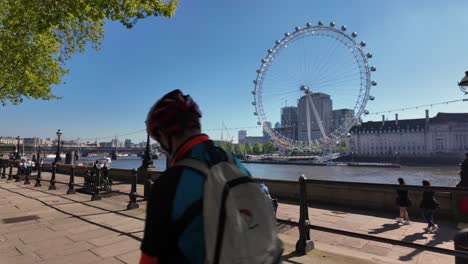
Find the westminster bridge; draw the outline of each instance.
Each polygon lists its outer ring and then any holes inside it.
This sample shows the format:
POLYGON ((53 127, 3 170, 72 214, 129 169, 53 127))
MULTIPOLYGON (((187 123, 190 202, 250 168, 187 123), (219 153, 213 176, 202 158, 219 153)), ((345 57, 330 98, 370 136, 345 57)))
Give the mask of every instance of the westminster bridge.
MULTIPOLYGON (((143 147, 134 147, 130 148, 122 147, 108 147, 82 146, 78 148, 77 146, 66 145, 62 146, 61 144, 60 149, 60 153, 75 151, 79 150, 81 154, 85 155, 91 153, 110 153, 114 151, 120 153, 137 154, 141 154, 146 149, 143 147)), ((12 153, 16 151, 16 145, 0 145, 0 153, 12 153)), ((57 153, 57 145, 53 146, 40 146, 41 153, 57 153)), ((37 152, 38 148, 33 145, 30 146, 26 145, 24 147, 24 153, 30 153, 32 154, 37 152)), ((24 146, 20 145, 20 151, 23 152, 23 147, 24 146)))

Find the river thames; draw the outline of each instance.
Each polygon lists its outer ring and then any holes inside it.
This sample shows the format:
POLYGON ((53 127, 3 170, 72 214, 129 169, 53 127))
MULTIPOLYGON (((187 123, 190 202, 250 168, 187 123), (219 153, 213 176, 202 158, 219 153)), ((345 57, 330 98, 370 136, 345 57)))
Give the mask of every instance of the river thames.
MULTIPOLYGON (((459 179, 458 171, 460 165, 446 166, 423 167, 403 166, 400 168, 385 168, 363 167, 333 166, 313 166, 291 165, 257 164, 249 163, 243 165, 256 177, 263 178, 289 180, 297 180, 299 176, 303 174, 309 179, 352 182, 379 183, 384 183, 395 184, 400 176, 410 185, 421 185, 422 180, 429 180, 433 186, 442 186, 453 187, 458 183, 459 179)), ((137 157, 119 157, 119 159, 112 161, 110 165, 111 168, 120 168, 127 169, 138 168, 141 164, 141 159, 137 157)), ((165 159, 153 160, 155 166, 157 170, 164 170, 166 165, 165 159)), ((80 161, 90 161, 95 160, 100 157, 83 157, 80 161)))

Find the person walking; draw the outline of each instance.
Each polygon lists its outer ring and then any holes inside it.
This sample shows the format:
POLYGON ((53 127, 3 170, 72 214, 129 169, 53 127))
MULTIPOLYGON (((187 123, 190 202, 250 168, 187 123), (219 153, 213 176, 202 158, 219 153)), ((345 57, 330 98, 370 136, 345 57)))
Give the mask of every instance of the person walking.
POLYGON ((465 153, 465 158, 460 165, 460 171, 459 173, 460 177, 460 181, 457 185, 456 187, 468 187, 468 152, 465 153))
MULTIPOLYGON (((406 224, 404 225, 409 225, 410 223, 408 212, 408 207, 411 206, 411 201, 408 194, 408 190, 400 188, 398 188, 397 191, 397 196, 396 201, 399 208, 399 217, 395 220, 399 223, 406 224)), ((398 178, 399 187, 400 186, 405 186, 405 182, 403 178, 398 178)))
MULTIPOLYGON (((423 193, 423 198, 420 205, 420 208, 422 208, 423 217, 427 223, 428 225, 424 230, 432 233, 437 231, 438 230, 438 226, 434 223, 434 214, 435 210, 439 207, 439 204, 435 198, 435 194, 434 191, 429 190, 425 190, 423 193)), ((423 179, 422 184, 425 187, 429 187, 431 186, 429 181, 423 179)))
POLYGON ((249 171, 229 153, 215 146, 213 141, 206 135, 201 133, 201 112, 198 106, 189 95, 185 95, 178 89, 165 95, 153 105, 147 116, 146 123, 148 135, 159 143, 168 160, 168 167, 155 181, 151 189, 148 205, 143 240, 141 246, 140 264, 189 263, 197 264, 208 263, 279 263, 283 247, 274 247, 270 241, 277 241, 276 226, 271 204, 266 196, 252 179, 249 171), (238 234, 244 238, 239 240, 236 234, 227 229, 234 223, 243 230, 238 234), (249 208, 249 204, 254 204, 259 200, 264 201, 265 206, 253 210, 249 208), (238 205, 241 198, 247 201, 242 207, 232 210, 232 205, 238 205), (243 195, 231 195, 244 185, 249 188, 244 189, 243 195), (215 188, 216 184, 232 178, 222 188, 215 188), (233 257, 228 262, 226 256, 233 257), (250 199, 254 193, 256 199, 250 199), (253 246, 247 250, 245 246, 253 246), (213 172, 226 173, 222 175, 213 172), (240 174, 245 176, 235 178, 240 174), (250 255, 245 258, 245 253, 250 255))

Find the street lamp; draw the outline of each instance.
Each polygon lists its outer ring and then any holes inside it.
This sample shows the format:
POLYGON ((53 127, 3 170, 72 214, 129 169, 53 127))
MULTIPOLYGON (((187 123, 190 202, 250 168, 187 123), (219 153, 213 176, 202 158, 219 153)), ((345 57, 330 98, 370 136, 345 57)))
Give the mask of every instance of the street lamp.
POLYGON ((468 71, 466 71, 465 74, 464 78, 458 83, 460 90, 466 94, 468 94, 468 71))
POLYGON ((19 155, 20 147, 20 136, 17 136, 17 142, 16 155, 15 159, 19 160, 20 158, 20 153, 19 155))
POLYGON ((60 152, 60 138, 62 134, 62 131, 60 129, 56 132, 57 138, 58 136, 57 150, 55 159, 54 163, 59 162, 57 161, 61 161, 60 152))

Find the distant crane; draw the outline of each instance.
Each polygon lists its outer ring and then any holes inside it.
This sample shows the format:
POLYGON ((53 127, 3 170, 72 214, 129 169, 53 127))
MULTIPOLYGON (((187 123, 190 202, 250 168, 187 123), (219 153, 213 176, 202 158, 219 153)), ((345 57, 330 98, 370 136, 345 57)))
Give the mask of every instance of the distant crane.
POLYGON ((225 140, 223 136, 223 133, 225 129, 226 131, 226 141, 228 141, 232 143, 233 142, 233 138, 235 137, 231 136, 230 137, 229 130, 225 124, 226 123, 222 122, 221 135, 221 140, 225 140))

